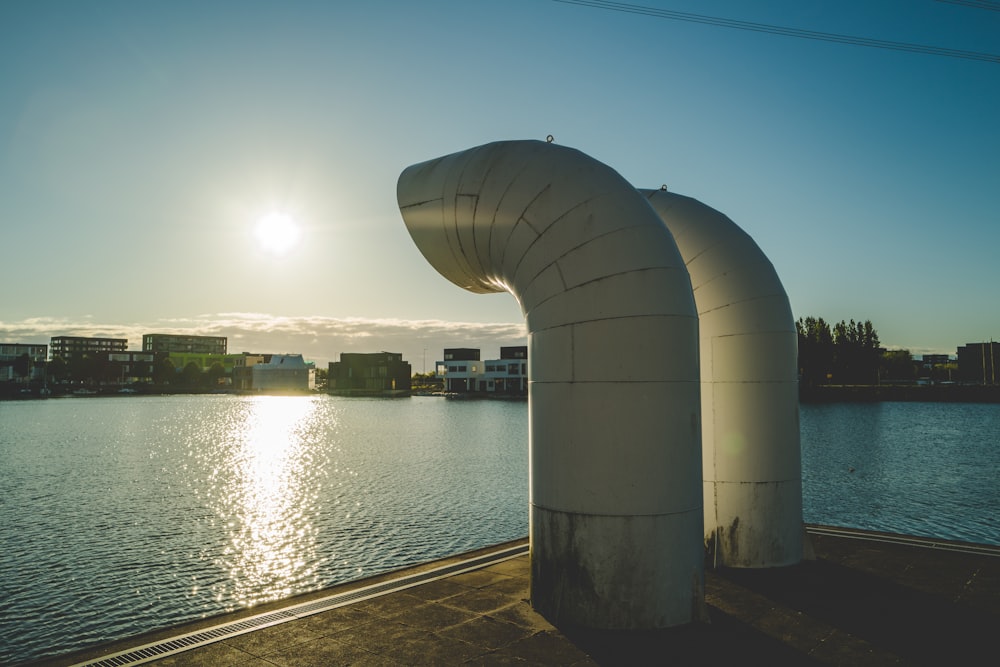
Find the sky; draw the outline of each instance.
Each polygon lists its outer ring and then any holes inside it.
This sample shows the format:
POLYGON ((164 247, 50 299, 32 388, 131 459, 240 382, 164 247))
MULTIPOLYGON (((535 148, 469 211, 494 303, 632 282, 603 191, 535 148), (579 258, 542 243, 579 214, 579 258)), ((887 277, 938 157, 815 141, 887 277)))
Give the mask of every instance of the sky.
POLYGON ((522 314, 513 296, 468 294, 436 273, 412 243, 395 202, 396 179, 410 165, 497 140, 553 138, 614 168, 638 188, 668 187, 723 212, 750 234, 772 261, 788 293, 794 317, 873 321, 884 347, 953 354, 964 343, 1000 339, 1000 126, 1000 2, 920 0, 638 0, 633 4, 544 0, 305 1, 3 0, 0 17, 0 342, 47 343, 55 334, 124 337, 138 350, 144 333, 227 335, 230 352, 300 353, 323 367, 344 352, 401 351, 416 373, 431 369, 445 347, 481 347, 485 359, 526 340, 522 314), (985 61, 787 36, 668 18, 642 7, 799 30, 991 54, 985 61), (297 227, 298 239, 282 252, 260 243, 256 226, 269 216, 297 227))

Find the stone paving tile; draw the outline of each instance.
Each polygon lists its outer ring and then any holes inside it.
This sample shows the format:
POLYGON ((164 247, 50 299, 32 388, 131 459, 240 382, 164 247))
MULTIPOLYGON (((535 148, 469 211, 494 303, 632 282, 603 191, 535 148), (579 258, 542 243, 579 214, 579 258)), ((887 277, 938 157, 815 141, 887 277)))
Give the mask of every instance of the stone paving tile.
POLYGON ((316 639, 321 636, 298 622, 293 621, 267 627, 227 639, 221 642, 254 656, 264 657, 270 654, 296 644, 316 639))
POLYGON ((329 638, 321 638, 313 641, 298 644, 285 650, 269 655, 267 661, 278 667, 314 667, 330 665, 362 665, 386 667, 396 667, 403 664, 386 656, 374 654, 358 647, 345 644, 329 638))
POLYGON ((962 591, 956 596, 956 600, 969 605, 970 607, 995 614, 1000 614, 1000 571, 988 571, 978 568, 970 577, 963 587, 962 591))
POLYGON ((482 653, 481 649, 466 643, 414 628, 407 627, 405 632, 394 634, 391 642, 379 642, 377 648, 367 649, 381 656, 385 656, 404 664, 413 665, 445 665, 460 664, 482 653))
POLYGON ((248 654, 236 648, 221 642, 202 647, 197 650, 184 652, 157 660, 149 664, 159 667, 271 667, 271 663, 263 659, 248 654))
MULTIPOLYGON (((301 667, 307 665, 533 665, 731 665, 741 663, 768 665, 829 665, 976 664, 996 650, 993 644, 1000 621, 1000 559, 876 542, 820 537, 814 545, 817 558, 797 566, 760 571, 708 570, 705 575, 708 621, 661 631, 637 632, 604 632, 556 628, 529 606, 526 556, 227 639, 156 661, 158 667, 243 666, 251 667, 301 667)), ((62 656, 44 664, 61 667, 81 661, 79 656, 62 656)), ((146 636, 118 646, 150 642, 146 636)))
POLYGON ((532 629, 486 616, 479 616, 465 623, 438 631, 440 635, 460 640, 481 648, 485 651, 492 651, 528 637, 535 633, 532 629))
POLYGON ((319 635, 324 636, 371 622, 379 617, 352 604, 311 615, 294 622, 319 635))
POLYGON ((747 620, 756 619, 770 612, 774 607, 774 603, 763 596, 715 577, 706 577, 705 596, 706 604, 716 608, 728 614, 747 620))
POLYGON ((522 640, 516 641, 509 645, 494 652, 495 655, 517 658, 530 665, 577 665, 581 667, 587 667, 598 664, 563 636, 547 632, 538 632, 522 640))
POLYGON ((412 627, 390 621, 376 620, 369 623, 329 635, 328 638, 378 654, 386 654, 386 650, 390 648, 406 635, 411 635, 415 632, 412 627))
POLYGON ((452 576, 451 580, 455 583, 474 588, 482 588, 510 578, 509 576, 501 573, 484 569, 481 569, 452 576))
POLYGON ((810 657, 824 664, 831 665, 849 665, 853 667, 877 667, 910 664, 901 658, 889 652, 882 650, 839 630, 834 630, 826 640, 816 646, 810 653, 810 657))
POLYGON ((357 608, 380 618, 390 618, 394 615, 425 604, 425 601, 404 591, 380 596, 353 603, 357 608))
POLYGON ((529 580, 526 578, 514 577, 516 578, 506 578, 497 581, 484 588, 487 590, 513 595, 520 599, 528 599, 530 594, 529 585, 529 580))
POLYGON ((482 614, 486 614, 524 600, 524 596, 519 591, 514 593, 491 587, 473 590, 445 599, 441 604, 482 614))
POLYGON ((490 612, 489 616, 497 620, 511 623, 526 628, 535 632, 556 632, 556 628, 541 615, 533 609, 527 601, 522 601, 490 612))
POLYGON ((452 596, 469 591, 470 587, 457 583, 451 579, 439 579, 407 590, 407 593, 412 596, 427 601, 440 601, 452 596))
POLYGON ((439 603, 429 603, 396 615, 392 617, 392 621, 429 631, 434 631, 465 623, 477 617, 474 612, 458 609, 439 603))
POLYGON ((508 576, 523 577, 528 577, 530 574, 530 566, 527 554, 514 558, 491 565, 483 569, 483 571, 503 574, 508 576))
POLYGON ((808 654, 832 635, 835 629, 824 623, 819 622, 797 611, 784 608, 774 608, 754 620, 750 625, 770 636, 804 653, 808 654))
POLYGON ((531 663, 523 659, 518 657, 497 652, 488 652, 469 659, 463 664, 479 667, 499 667, 503 666, 522 667, 529 667, 531 663))

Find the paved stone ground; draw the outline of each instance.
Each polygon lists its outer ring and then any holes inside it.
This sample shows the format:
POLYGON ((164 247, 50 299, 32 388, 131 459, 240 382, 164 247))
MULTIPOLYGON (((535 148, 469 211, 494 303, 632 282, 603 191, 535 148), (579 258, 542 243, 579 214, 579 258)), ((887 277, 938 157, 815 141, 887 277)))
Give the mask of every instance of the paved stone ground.
MULTIPOLYGON (((706 572, 707 622, 656 632, 599 632, 554 627, 527 604, 529 564, 527 555, 468 572, 241 635, 149 663, 158 666, 215 666, 282 667, 324 665, 897 665, 989 664, 997 659, 996 636, 1000 628, 1000 547, 989 553, 972 554, 878 541, 879 535, 869 534, 866 539, 820 534, 809 535, 815 558, 795 567, 758 571, 724 569, 706 572)), ((53 667, 91 659, 129 648, 126 643, 46 662, 53 667)), ((195 625, 133 639, 134 646, 193 630, 195 625)), ((202 627, 234 619, 229 616, 203 622, 202 627)))

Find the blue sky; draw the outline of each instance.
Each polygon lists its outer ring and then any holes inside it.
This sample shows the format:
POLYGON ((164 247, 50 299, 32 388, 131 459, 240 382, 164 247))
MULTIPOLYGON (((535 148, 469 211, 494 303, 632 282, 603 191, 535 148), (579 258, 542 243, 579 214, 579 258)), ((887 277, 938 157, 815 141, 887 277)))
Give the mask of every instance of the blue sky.
MULTIPOLYGON (((137 349, 142 333, 177 331, 229 335, 231 351, 300 352, 322 364, 345 351, 400 350, 418 371, 446 346, 481 346, 486 356, 523 339, 522 316, 512 296, 467 294, 438 275, 414 248, 396 207, 395 184, 400 171, 414 163, 496 140, 554 138, 615 168, 637 187, 668 187, 720 210, 749 232, 772 260, 789 294, 795 316, 872 320, 886 346, 949 354, 966 342, 1000 338, 997 250, 1000 245, 1000 64, 772 35, 545 0, 386 2, 148 2, 8 0, 0 4, 0 341, 41 343, 58 334, 127 336, 137 349), (286 214, 302 229, 300 243, 279 257, 260 247, 253 234, 256 222, 272 210, 286 214)), ((1000 54, 1000 11, 935 0, 645 1, 644 6, 822 32, 1000 54)))

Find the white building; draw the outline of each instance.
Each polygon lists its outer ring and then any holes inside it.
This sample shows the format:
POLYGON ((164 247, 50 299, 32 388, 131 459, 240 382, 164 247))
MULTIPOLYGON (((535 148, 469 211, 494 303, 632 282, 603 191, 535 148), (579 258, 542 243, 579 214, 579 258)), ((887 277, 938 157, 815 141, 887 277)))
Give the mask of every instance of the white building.
POLYGON ((501 347, 500 359, 480 361, 480 350, 472 348, 452 348, 443 350, 445 359, 436 363, 437 374, 444 379, 444 391, 451 393, 466 394, 487 394, 521 396, 526 396, 528 389, 527 346, 501 347))
POLYGON ((44 375, 46 361, 48 354, 48 344, 35 344, 1 343, 0 348, 0 381, 10 381, 20 378, 14 368, 18 359, 27 354, 30 361, 29 367, 30 379, 41 379, 44 375))
POLYGON ((280 391, 306 391, 315 389, 315 365, 311 362, 305 362, 301 354, 270 355, 270 359, 262 363, 258 363, 252 366, 252 385, 254 390, 262 392, 280 391))

